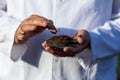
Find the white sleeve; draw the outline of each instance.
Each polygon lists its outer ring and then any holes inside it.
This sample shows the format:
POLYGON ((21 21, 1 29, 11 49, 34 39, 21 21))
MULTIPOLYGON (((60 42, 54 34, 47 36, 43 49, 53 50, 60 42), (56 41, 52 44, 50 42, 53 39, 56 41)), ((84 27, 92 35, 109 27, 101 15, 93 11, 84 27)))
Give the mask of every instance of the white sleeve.
POLYGON ((6 0, 0 0, 0 9, 5 11, 6 9, 6 0))
POLYGON ((120 0, 113 0, 113 7, 111 20, 107 22, 102 26, 95 29, 89 32, 91 40, 91 44, 92 56, 92 61, 94 62, 109 58, 110 57, 117 55, 118 55, 118 54, 120 51, 120 0))
POLYGON ((6 11, 6 0, 0 0, 0 54, 2 54, 12 58, 11 56, 11 52, 15 52, 16 51, 12 50, 14 41, 14 35, 16 30, 21 22, 21 21, 18 20, 13 18, 10 16, 9 17, 5 11, 6 11))

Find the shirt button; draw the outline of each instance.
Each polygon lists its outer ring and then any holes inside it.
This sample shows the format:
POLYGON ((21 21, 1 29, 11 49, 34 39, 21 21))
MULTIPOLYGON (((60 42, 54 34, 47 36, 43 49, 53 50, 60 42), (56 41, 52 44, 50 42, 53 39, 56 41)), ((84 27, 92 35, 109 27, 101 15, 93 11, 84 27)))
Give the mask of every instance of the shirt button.
POLYGON ((53 59, 56 61, 54 62, 58 62, 58 58, 53 59))

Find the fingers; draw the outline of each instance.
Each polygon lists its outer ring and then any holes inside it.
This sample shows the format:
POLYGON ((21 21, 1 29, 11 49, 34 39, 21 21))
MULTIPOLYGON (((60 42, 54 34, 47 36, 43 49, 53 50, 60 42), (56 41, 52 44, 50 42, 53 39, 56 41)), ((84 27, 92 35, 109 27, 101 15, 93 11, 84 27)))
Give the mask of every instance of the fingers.
POLYGON ((71 53, 76 54, 82 51, 83 50, 88 47, 89 43, 89 37, 88 32, 84 30, 81 30, 77 32, 73 38, 77 40, 79 44, 77 45, 75 46, 77 47, 66 47, 62 50, 67 53, 71 53))
POLYGON ((46 41, 42 43, 43 48, 47 51, 52 54, 54 53, 54 49, 53 51, 49 46, 48 48, 46 41))
POLYGON ((85 50, 86 47, 90 47, 90 40, 89 33, 85 30, 81 30, 79 31, 75 34, 74 39, 76 39, 77 40, 80 45, 81 43, 81 45, 85 50))
POLYGON ((21 25, 21 27, 20 27, 22 31, 22 32, 26 32, 33 31, 38 27, 30 24, 26 24, 28 25, 21 25))
POLYGON ((80 31, 78 32, 74 35, 74 40, 75 38, 78 42, 78 43, 82 44, 84 40, 83 41, 82 35, 84 34, 80 31))
POLYGON ((60 57, 65 57, 68 56, 66 57, 74 56, 70 54, 63 51, 63 49, 58 49, 60 48, 53 49, 47 46, 46 41, 42 43, 43 48, 48 52, 53 55, 60 57))
POLYGON ((89 37, 88 32, 84 30, 81 30, 79 31, 75 34, 74 39, 75 39, 79 42, 77 43, 83 44, 87 42, 85 41, 89 41, 89 37))
POLYGON ((21 43, 22 44, 24 39, 24 35, 20 34, 16 34, 15 39, 16 44, 17 43, 21 43))
POLYGON ((32 25, 42 28, 48 28, 49 31, 55 34, 57 31, 57 30, 54 25, 52 21, 53 20, 49 20, 41 16, 35 15, 31 15, 29 18, 24 21, 23 22, 24 25, 32 25))
POLYGON ((57 32, 57 30, 54 25, 52 20, 49 20, 41 16, 38 16, 38 15, 33 15, 29 17, 32 18, 33 20, 29 21, 30 24, 33 24, 40 27, 45 27, 45 28, 48 28, 49 31, 55 34, 57 32), (32 22, 34 22, 32 23, 32 22), (35 20, 34 20, 35 19, 35 20))
POLYGON ((22 22, 19 27, 16 31, 15 36, 15 40, 16 44, 18 42, 23 42, 27 40, 33 36, 34 36, 42 32, 47 28, 50 32, 54 33, 58 32, 57 31, 52 21, 45 18, 41 16, 35 15, 31 15, 31 16, 22 22), (20 38, 19 35, 24 35, 24 38, 20 38))
POLYGON ((58 31, 57 30, 53 24, 53 21, 52 20, 48 20, 47 22, 47 26, 48 30, 54 34, 58 31))
POLYGON ((47 26, 47 21, 49 20, 41 16, 36 15, 32 15, 24 21, 22 22, 25 24, 32 24, 32 25, 45 27, 47 26))
POLYGON ((80 44, 75 47, 66 47, 62 50, 67 53, 72 53, 74 55, 80 52, 80 50, 81 52, 83 48, 80 44))
POLYGON ((36 30, 38 30, 36 26, 30 25, 20 25, 20 26, 17 30, 15 34, 15 42, 17 43, 21 43, 21 44, 27 41, 28 39, 38 33, 37 32, 36 30), (36 32, 33 32, 34 31, 36 32))
POLYGON ((40 19, 36 18, 29 18, 25 20, 24 23, 25 24, 31 24, 36 26, 40 26, 45 27, 47 26, 47 21, 45 19, 44 21, 40 19))
POLYGON ((82 44, 84 41, 82 37, 79 36, 81 35, 78 35, 73 38, 78 41, 79 44, 82 44))

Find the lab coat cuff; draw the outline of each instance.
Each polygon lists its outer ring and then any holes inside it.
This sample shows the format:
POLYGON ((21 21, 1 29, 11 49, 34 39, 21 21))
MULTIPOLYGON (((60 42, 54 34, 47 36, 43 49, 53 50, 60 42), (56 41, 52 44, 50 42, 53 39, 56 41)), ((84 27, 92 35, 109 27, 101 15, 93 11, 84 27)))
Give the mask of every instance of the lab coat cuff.
POLYGON ((95 32, 89 32, 90 39, 91 49, 91 64, 95 64, 96 62, 100 61, 99 57, 102 56, 96 53, 100 52, 99 53, 103 51, 99 51, 102 49, 98 49, 102 47, 98 46, 104 44, 99 36, 99 33, 97 33, 97 29, 96 28, 95 32))
POLYGON ((25 50, 22 48, 23 47, 23 45, 16 45, 14 44, 14 36, 15 36, 15 33, 21 22, 21 21, 12 18, 10 18, 9 24, 10 24, 11 28, 9 29, 9 32, 8 32, 9 45, 8 46, 9 47, 9 53, 8 56, 14 61, 16 61, 18 59, 18 56, 15 55, 18 55, 18 53, 20 54, 22 52, 25 50), (18 51, 18 50, 21 50, 21 51, 18 51), (20 52, 20 53, 19 52, 20 52), (16 54, 15 54, 16 53, 16 54))
POLYGON ((13 44, 11 52, 11 54, 10 58, 14 61, 19 61, 17 60, 21 59, 22 55, 23 56, 27 49, 27 44, 13 44))
POLYGON ((75 56, 78 62, 83 68, 83 69, 87 70, 89 67, 91 63, 91 52, 90 48, 86 48, 86 49, 76 55, 75 56))

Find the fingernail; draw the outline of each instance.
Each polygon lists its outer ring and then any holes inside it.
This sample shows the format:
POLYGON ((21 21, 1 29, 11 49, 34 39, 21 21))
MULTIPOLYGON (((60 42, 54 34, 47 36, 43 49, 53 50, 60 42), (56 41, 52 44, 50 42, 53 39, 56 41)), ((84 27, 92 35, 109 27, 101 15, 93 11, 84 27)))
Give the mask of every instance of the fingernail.
POLYGON ((51 32, 55 34, 56 33, 58 32, 55 30, 51 30, 51 32))

